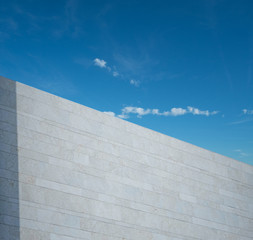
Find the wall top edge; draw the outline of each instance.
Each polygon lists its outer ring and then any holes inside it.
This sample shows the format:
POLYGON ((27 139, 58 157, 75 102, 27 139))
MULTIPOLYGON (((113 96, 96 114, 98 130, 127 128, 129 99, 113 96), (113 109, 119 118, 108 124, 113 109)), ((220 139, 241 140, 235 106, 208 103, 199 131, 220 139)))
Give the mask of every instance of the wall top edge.
POLYGON ((184 141, 178 139, 159 132, 153 130, 139 125, 120 118, 114 117, 95 109, 88 107, 84 105, 67 99, 50 93, 31 86, 27 85, 23 83, 6 78, 0 75, 0 88, 4 89, 8 91, 13 91, 13 89, 16 89, 16 93, 20 87, 20 89, 26 89, 31 91, 37 94, 41 94, 52 99, 67 103, 71 105, 76 106, 75 105, 97 115, 100 119, 102 117, 108 119, 112 119, 121 125, 125 127, 131 127, 139 129, 142 133, 145 132, 149 133, 158 139, 166 139, 170 142, 174 144, 175 146, 180 145, 184 147, 190 148, 194 149, 194 151, 198 152, 200 156, 203 154, 207 154, 211 155, 213 160, 220 160, 226 162, 232 162, 228 165, 240 165, 247 168, 252 168, 253 173, 253 166, 249 164, 240 161, 211 151, 206 149, 184 141))

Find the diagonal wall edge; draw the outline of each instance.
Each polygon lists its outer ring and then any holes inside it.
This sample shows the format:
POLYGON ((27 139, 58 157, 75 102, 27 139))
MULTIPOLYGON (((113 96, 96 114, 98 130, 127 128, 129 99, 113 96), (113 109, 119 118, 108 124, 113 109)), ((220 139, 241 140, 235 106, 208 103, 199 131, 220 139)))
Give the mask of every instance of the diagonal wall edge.
POLYGON ((253 239, 253 167, 226 157, 125 121, 11 80, 0 76, 0 235, 0 239, 13 239, 24 240, 41 239, 45 240, 110 239, 114 240, 153 239, 157 240, 172 239, 241 239, 246 240, 253 239))

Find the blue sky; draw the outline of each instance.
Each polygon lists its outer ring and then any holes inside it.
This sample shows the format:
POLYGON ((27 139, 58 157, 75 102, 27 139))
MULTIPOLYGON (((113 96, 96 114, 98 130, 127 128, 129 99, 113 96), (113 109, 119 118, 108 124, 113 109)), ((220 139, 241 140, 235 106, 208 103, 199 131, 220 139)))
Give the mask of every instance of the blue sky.
POLYGON ((0 5, 0 75, 38 88, 90 107, 116 116, 165 134, 253 165, 253 1, 249 0, 202 0, 190 1, 186 0, 162 1, 83 1, 79 0, 53 1, 26 1, 2 1, 0 5))

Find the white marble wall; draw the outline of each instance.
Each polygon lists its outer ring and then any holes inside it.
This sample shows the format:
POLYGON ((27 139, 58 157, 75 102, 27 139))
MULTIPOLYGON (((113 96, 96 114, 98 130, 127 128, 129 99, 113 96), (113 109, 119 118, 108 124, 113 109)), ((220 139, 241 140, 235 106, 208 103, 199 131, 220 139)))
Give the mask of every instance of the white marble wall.
POLYGON ((232 240, 236 239, 245 240, 253 239, 253 167, 237 161, 133 124, 22 84, 13 82, 4 78, 0 78, 0 97, 1 149, 1 182, 5 190, 0 192, 1 217, 0 222, 0 239, 11 239, 32 240, 75 240, 79 239, 106 240, 168 240, 227 239, 232 240), (13 198, 8 197, 7 179, 18 178, 19 181, 14 181, 13 186, 18 186, 13 198), (10 155, 15 153, 15 140, 18 152, 14 160, 19 163, 14 166, 8 166, 10 155), (18 210, 18 214, 9 210, 13 202, 19 203, 14 210, 18 210), (15 226, 20 230, 12 230, 15 226), (17 114, 13 118, 10 114, 17 114))

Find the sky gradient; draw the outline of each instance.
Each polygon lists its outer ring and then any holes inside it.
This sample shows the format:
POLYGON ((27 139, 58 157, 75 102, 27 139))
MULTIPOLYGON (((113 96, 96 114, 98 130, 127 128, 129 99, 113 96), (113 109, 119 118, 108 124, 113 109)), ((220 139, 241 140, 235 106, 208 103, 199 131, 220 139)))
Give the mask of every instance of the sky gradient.
POLYGON ((191 1, 185 0, 163 1, 85 1, 78 0, 54 1, 11 1, 0 1, 0 75, 32 86, 151 129, 210 150, 253 165, 253 1, 249 0, 201 0, 191 1))

